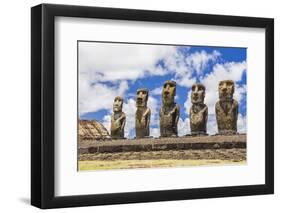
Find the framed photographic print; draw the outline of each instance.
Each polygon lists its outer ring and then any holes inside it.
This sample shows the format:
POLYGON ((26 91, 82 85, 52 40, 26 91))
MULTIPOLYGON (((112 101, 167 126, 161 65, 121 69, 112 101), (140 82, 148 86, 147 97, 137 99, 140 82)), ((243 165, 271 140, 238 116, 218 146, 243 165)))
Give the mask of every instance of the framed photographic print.
POLYGON ((126 9, 43 4, 31 8, 31 83, 32 92, 31 189, 31 204, 41 208, 52 208, 97 205, 146 202, 248 195, 271 194, 274 190, 274 20, 269 18, 244 17, 126 9))

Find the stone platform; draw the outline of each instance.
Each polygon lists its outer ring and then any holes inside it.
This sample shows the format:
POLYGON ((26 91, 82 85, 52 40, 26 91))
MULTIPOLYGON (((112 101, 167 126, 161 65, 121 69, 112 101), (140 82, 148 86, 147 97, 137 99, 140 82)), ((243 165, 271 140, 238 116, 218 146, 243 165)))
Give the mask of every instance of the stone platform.
POLYGON ((100 141, 92 140, 83 140, 79 142, 78 147, 79 155, 90 154, 113 153, 142 152, 148 152, 171 151, 182 151, 187 150, 191 151, 202 150, 220 150, 227 153, 229 149, 229 152, 234 153, 230 150, 242 150, 244 156, 246 153, 246 138, 247 138, 245 134, 237 134, 239 135, 221 136, 223 135, 206 136, 202 136, 192 137, 190 136, 173 138, 153 138, 137 139, 129 140, 125 139, 119 140, 110 140, 100 141))

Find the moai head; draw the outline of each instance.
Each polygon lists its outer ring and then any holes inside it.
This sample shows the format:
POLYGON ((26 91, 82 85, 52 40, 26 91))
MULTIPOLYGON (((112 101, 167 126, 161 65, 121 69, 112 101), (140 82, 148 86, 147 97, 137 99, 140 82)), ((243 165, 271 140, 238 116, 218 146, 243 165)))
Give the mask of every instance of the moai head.
POLYGON ((126 121, 126 116, 124 112, 122 112, 123 100, 123 98, 118 96, 116 97, 115 97, 113 105, 113 113, 111 117, 111 138, 114 139, 119 139, 124 138, 124 129, 126 121))
POLYGON ((234 99, 233 100, 234 88, 234 82, 231 80, 224 80, 219 83, 219 100, 216 104, 216 116, 219 134, 224 134, 222 135, 231 134, 236 134, 237 132, 237 128, 238 110, 239 106, 238 102, 234 99))
POLYGON ((170 81, 166 81, 163 86, 162 95, 162 101, 163 105, 170 105, 174 103, 174 99, 176 94, 176 82, 174 81, 168 80, 170 81))
POLYGON ((151 114, 150 110, 147 106, 148 96, 149 96, 149 92, 147 89, 143 88, 137 90, 136 103, 137 110, 136 111, 135 118, 135 122, 136 138, 142 138, 147 137, 149 136, 149 132, 150 114, 151 114))
POLYGON ((222 101, 229 101, 233 99, 233 96, 235 88, 234 82, 231 80, 224 80, 219 82, 219 99, 222 101))
POLYGON ((195 136, 198 135, 207 135, 206 131, 208 115, 208 107, 204 104, 205 92, 205 87, 203 84, 197 83, 192 86, 191 91, 191 99, 192 105, 190 109, 190 123, 191 135, 195 136))
POLYGON ((147 89, 143 88, 141 89, 139 89, 137 90, 136 105, 137 108, 142 107, 147 107, 147 103, 149 94, 149 91, 147 89))
POLYGON ((198 84, 194 84, 191 89, 192 90, 191 93, 191 100, 192 104, 202 104, 204 103, 205 93, 205 86, 203 84, 197 83, 198 84))
POLYGON ((113 110, 114 114, 116 112, 121 112, 122 110, 123 102, 123 98, 119 96, 118 96, 116 97, 115 97, 113 105, 113 110))
POLYGON ((166 81, 163 86, 162 95, 162 105, 160 111, 160 133, 161 137, 177 137, 178 132, 177 131, 177 124, 179 119, 180 107, 174 101, 176 93, 176 82, 174 81, 166 81))

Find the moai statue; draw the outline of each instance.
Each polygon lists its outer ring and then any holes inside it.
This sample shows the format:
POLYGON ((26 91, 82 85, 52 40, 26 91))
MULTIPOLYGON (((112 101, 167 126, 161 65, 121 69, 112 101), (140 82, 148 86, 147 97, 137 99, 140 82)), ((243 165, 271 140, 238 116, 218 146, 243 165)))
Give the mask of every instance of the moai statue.
POLYGON ((180 109, 179 105, 175 103, 174 98, 175 100, 176 90, 176 82, 174 81, 166 81, 163 86, 162 95, 162 105, 160 111, 160 136, 163 137, 177 137, 178 132, 177 129, 178 120, 179 120, 180 109))
POLYGON ((191 105, 190 112, 190 121, 191 135, 206 135, 207 133, 206 128, 208 116, 208 107, 204 104, 205 92, 205 86, 202 84, 197 83, 192 86, 191 97, 192 107, 191 105))
POLYGON ((126 116, 124 112, 122 112, 123 100, 123 98, 118 96, 116 97, 115 97, 113 105, 113 114, 111 117, 111 138, 114 139, 120 139, 124 138, 124 129, 126 121, 126 116))
POLYGON ((149 127, 151 111, 150 110, 147 106, 148 96, 149 98, 149 92, 148 90, 143 88, 144 89, 139 89, 137 90, 136 105, 137 108, 135 116, 135 122, 136 138, 140 138, 149 137, 149 127))
POLYGON ((237 101, 233 99, 233 96, 235 88, 234 82, 231 80, 225 80, 219 82, 219 100, 216 104, 215 108, 216 112, 216 117, 218 128, 218 133, 223 135, 236 134, 237 132, 237 125, 238 111, 238 107, 239 105, 237 101))

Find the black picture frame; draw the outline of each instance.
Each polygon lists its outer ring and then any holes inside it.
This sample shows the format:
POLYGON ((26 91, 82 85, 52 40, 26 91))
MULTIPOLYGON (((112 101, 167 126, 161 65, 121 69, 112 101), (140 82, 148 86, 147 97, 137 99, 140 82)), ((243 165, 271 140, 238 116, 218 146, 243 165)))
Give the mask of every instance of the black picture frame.
POLYGON ((52 208, 114 204, 148 202, 176 200, 204 198, 215 198, 220 197, 270 194, 274 193, 274 20, 270 18, 264 18, 233 16, 200 14, 172 12, 108 8, 96 7, 42 4, 31 8, 31 125, 31 204, 43 209, 52 208), (55 123, 55 73, 54 64, 55 56, 54 52, 55 48, 54 39, 54 21, 56 16, 72 17, 140 21, 151 22, 174 23, 191 24, 261 28, 265 29, 266 35, 265 62, 266 77, 265 80, 265 108, 266 120, 265 139, 265 184, 259 185, 231 186, 208 188, 186 189, 121 193, 63 196, 57 197, 54 195, 55 183, 54 159, 55 123))

